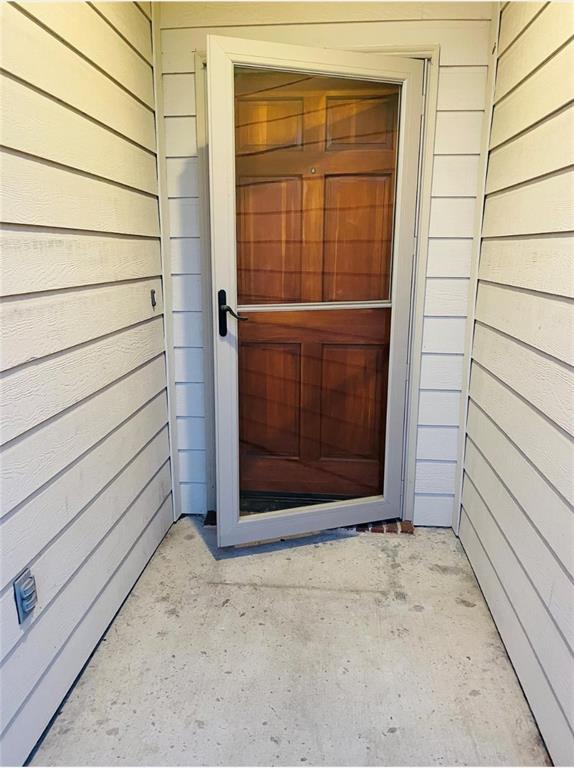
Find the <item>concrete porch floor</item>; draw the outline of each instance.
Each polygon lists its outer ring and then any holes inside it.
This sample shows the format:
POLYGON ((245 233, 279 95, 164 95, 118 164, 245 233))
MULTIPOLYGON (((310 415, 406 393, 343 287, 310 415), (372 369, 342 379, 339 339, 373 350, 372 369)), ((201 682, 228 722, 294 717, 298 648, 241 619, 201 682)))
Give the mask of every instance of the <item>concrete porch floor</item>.
POLYGON ((310 538, 222 553, 215 549, 214 532, 192 518, 183 518, 171 530, 108 631, 32 760, 34 765, 538 765, 550 762, 527 704, 465 556, 451 530, 418 529, 414 536, 339 531, 310 538))

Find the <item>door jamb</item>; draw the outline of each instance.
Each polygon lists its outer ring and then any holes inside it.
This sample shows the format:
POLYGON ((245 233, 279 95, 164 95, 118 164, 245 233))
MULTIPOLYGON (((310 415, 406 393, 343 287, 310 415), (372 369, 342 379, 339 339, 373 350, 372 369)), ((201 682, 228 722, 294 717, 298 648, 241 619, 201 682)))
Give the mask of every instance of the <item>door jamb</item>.
MULTIPOLYGON (((421 126, 417 188, 417 212, 415 220, 415 249, 413 260, 407 370, 402 471, 402 519, 412 521, 414 515, 417 436, 423 329, 430 216, 432 175, 434 151, 440 55, 440 44, 423 46, 358 46, 344 49, 357 52, 376 53, 426 59, 427 63, 423 80, 424 93, 421 126)), ((216 496, 215 457, 215 419, 212 320, 211 250, 209 239, 210 216, 209 207, 209 178, 207 144, 206 52, 196 52, 195 63, 197 139, 200 184, 203 195, 200 199, 201 234, 205 246, 202 250, 202 292, 204 303, 204 350, 206 409, 207 508, 214 508, 216 496)), ((460 498, 454 497, 454 506, 458 508, 460 498)))

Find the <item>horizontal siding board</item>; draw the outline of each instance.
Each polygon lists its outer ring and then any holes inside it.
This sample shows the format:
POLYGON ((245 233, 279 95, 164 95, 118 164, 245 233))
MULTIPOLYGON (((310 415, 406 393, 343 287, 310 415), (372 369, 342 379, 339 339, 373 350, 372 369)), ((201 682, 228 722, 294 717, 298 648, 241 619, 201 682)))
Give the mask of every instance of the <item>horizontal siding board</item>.
POLYGON ((570 364, 574 363, 574 318, 571 304, 569 300, 544 294, 537 294, 493 284, 479 283, 475 315, 477 320, 563 361, 570 364))
POLYGON ((434 238, 429 240, 427 260, 427 277, 470 277, 473 244, 473 239, 446 239, 434 238))
MULTIPOLYGON (((68 518, 73 523, 63 530, 56 527, 48 532, 41 516, 36 513, 35 520, 41 523, 43 537, 36 534, 34 542, 29 541, 21 527, 19 536, 6 538, 3 534, 3 552, 16 567, 11 570, 15 576, 25 565, 31 565, 37 582, 41 587, 33 615, 24 629, 19 623, 11 590, 6 591, 0 599, 1 633, 2 643, 1 653, 3 659, 20 640, 26 638, 27 634, 62 588, 137 497, 143 487, 169 459, 169 447, 166 404, 164 397, 157 407, 146 425, 147 436, 139 438, 139 444, 132 440, 132 447, 142 452, 131 454, 123 447, 121 458, 114 468, 107 467, 113 479, 81 512, 76 518, 68 511, 68 518), (51 542, 44 551, 40 551, 39 543, 44 543, 51 542), (149 433, 154 429, 161 430, 152 440, 149 433), (142 448, 145 439, 151 439, 150 443, 142 448)), ((54 506, 48 506, 48 519, 54 510, 54 506)), ((93 462, 91 468, 98 471, 97 463, 93 462)), ((142 429, 143 419, 138 426, 142 429)), ((20 514, 27 512, 25 507, 20 514)))
POLYGON ((170 243, 171 269, 172 274, 186 274, 199 275, 202 271, 202 259, 203 257, 201 241, 197 238, 171 238, 170 243))
POLYGON ((3 328, 0 356, 0 370, 6 370, 97 338, 163 314, 163 301, 160 277, 135 283, 123 283, 119 285, 81 289, 62 294, 58 293, 41 296, 20 297, 0 303, 0 323, 3 328), (151 290, 155 292, 157 305, 153 308, 150 299, 151 290))
POLYGON ((3 697, 1 713, 1 728, 6 728, 20 707, 37 684, 43 674, 107 582, 111 574, 120 566, 140 532, 148 525, 169 494, 170 484, 169 464, 167 462, 154 478, 140 478, 142 492, 110 532, 50 606, 26 634, 26 642, 20 642, 3 664, 3 685, 12 692, 10 697, 3 697))
POLYGON ((151 65, 142 59, 92 7, 89 3, 75 3, 71 5, 60 3, 40 3, 26 2, 17 4, 38 21, 105 72, 150 108, 154 107, 153 74, 151 65))
POLYGON ((520 398, 512 391, 474 363, 471 373, 470 397, 500 428, 536 467, 554 488, 571 503, 574 501, 574 483, 572 472, 571 439, 520 398))
POLYGON ((0 17, 5 28, 11 31, 3 37, 3 69, 35 87, 55 97, 97 120, 152 151, 156 151, 155 132, 153 111, 137 100, 82 58, 7 2, 0 5, 0 17), (22 55, 22 51, 34 51, 34 56, 22 55))
POLYGON ((432 494, 454 494, 457 462, 431 461, 417 460, 416 467, 416 472, 415 493, 432 494))
POLYGON ((496 524, 511 546, 516 556, 564 638, 571 653, 574 636, 574 585, 551 551, 542 541, 539 534, 503 483, 474 445, 469 441, 466 450, 466 472, 475 489, 479 489, 487 509, 496 511, 493 519, 488 521, 489 525, 496 524))
POLYGON ((461 155, 438 156, 434 157, 432 184, 432 195, 442 197, 476 197, 478 189, 479 155, 467 156, 461 155))
POLYGON ((570 651, 554 622, 548 619, 545 606, 529 580, 518 557, 506 540, 484 502, 480 497, 472 484, 466 477, 463 489, 463 505, 509 597, 537 655, 568 721, 574 723, 574 700, 572 693, 574 682, 574 668, 570 651))
POLYGON ((205 450, 206 446, 206 427, 205 417, 177 417, 178 429, 179 449, 184 450, 205 450))
POLYGON ((204 382, 204 350, 200 348, 174 348, 174 373, 176 383, 184 383, 188 382, 195 383, 199 383, 204 382))
POLYGON ((454 504, 454 498, 450 495, 433 495, 415 494, 414 503, 414 518, 416 526, 445 527, 451 528, 454 504))
POLYGON ((195 70, 195 57, 196 53, 191 46, 187 45, 188 29, 162 29, 160 33, 161 55, 161 70, 163 74, 174 73, 193 73, 195 70))
POLYGON ((423 2, 422 14, 424 19, 465 19, 469 20, 482 19, 491 19, 493 14, 492 4, 477 2, 474 8, 467 3, 448 2, 444 3, 431 1, 432 2, 423 2))
POLYGON ((574 746, 574 738, 568 723, 528 638, 526 631, 519 621, 511 600, 505 591, 497 573, 481 542, 469 521, 466 510, 462 510, 460 534, 461 540, 477 577, 511 660, 516 670, 535 717, 556 764, 567 765, 570 761, 574 746))
POLYGON ((574 68, 574 41, 554 56, 494 107, 491 130, 490 145, 492 149, 567 105, 574 96, 574 90, 571 73, 574 68))
POLYGON ((170 227, 170 232, 172 237, 199 237, 201 233, 200 211, 198 198, 178 198, 168 200, 170 227))
POLYGON ((63 355, 50 358, 19 370, 0 380, 0 398, 3 404, 3 417, 1 431, 2 444, 12 439, 75 404, 128 373, 136 367, 155 357, 163 351, 163 334, 161 317, 68 352, 63 355))
POLYGON ((175 347, 202 347, 204 342, 204 323, 201 310, 193 311, 175 311, 173 314, 173 342, 175 347))
POLYGON ((574 171, 569 171, 528 183, 523 186, 489 196, 485 203, 483 231, 483 237, 574 231, 574 171))
POLYGON ((459 430, 455 427, 424 427, 420 426, 417 431, 417 439, 416 458, 422 460, 432 460, 457 461, 458 451, 459 430))
POLYGON ((194 116, 196 113, 195 96, 195 76, 192 74, 164 74, 162 78, 163 98, 163 112, 164 116, 194 116))
POLYGON ((174 311, 200 311, 202 308, 202 293, 203 289, 201 275, 174 275, 172 279, 172 306, 174 311))
POLYGON ((0 157, 0 170, 3 179, 2 202, 2 217, 6 223, 80 229, 148 236, 158 236, 159 228, 157 200, 150 196, 105 182, 26 158, 3 152, 0 157))
POLYGON ((168 158, 166 162, 167 184, 167 193, 168 197, 198 197, 200 184, 198 162, 197 158, 168 158))
POLYGON ((214 7, 210 2, 196 2, 190 8, 175 2, 167 2, 161 5, 161 27, 241 26, 248 17, 250 25, 313 24, 324 22, 391 21, 414 21, 426 19, 490 19, 492 11, 488 3, 477 3, 470 7, 465 3, 421 3, 365 2, 347 3, 327 8, 322 2, 309 2, 302 6, 298 3, 285 3, 280 6, 269 2, 238 4, 231 2, 221 2, 214 7))
POLYGON ((472 238, 474 234, 476 207, 476 201, 472 198, 433 198, 431 202, 431 210, 429 234, 430 238, 472 238))
POLYGON ((558 171, 574 164, 574 105, 508 143, 490 153, 486 189, 487 194, 515 185, 520 184, 540 176, 558 171))
POLYGON ((179 450, 178 454, 179 472, 180 482, 200 483, 204 483, 207 471, 206 462, 206 453, 202 450, 179 450))
POLYGON ((524 31, 514 43, 498 60, 495 91, 495 101, 499 100, 547 59, 558 49, 567 42, 574 33, 574 8, 571 3, 552 2, 546 5, 543 10, 524 31))
POLYGON ((196 117, 170 117, 165 119, 164 123, 165 131, 165 149, 167 158, 174 157, 191 157, 197 155, 196 117))
POLYGON ((0 229, 0 245, 2 249, 2 272, 0 276, 0 294, 4 296, 23 294, 150 277, 161 275, 160 241, 121 237, 88 235, 77 232, 72 233, 45 231, 34 229, 0 229))
MULTIPOLYGON (((120 430, 123 422, 128 422, 133 414, 164 389, 166 383, 164 358, 162 354, 102 391, 97 392, 91 397, 55 419, 47 422, 34 431, 4 448, 0 453, 3 480, 1 489, 2 513, 7 514, 83 455, 116 429, 120 430)), ((137 425, 138 430, 145 431, 144 425, 137 425)))
POLYGON ((557 235, 553 234, 545 237, 530 237, 501 240, 483 241, 482 245, 479 270, 480 279, 505 285, 574 298, 574 271, 572 238, 570 234, 557 235))
POLYGON ((418 422, 419 425, 454 426, 458 426, 459 422, 460 398, 460 393, 456 392, 446 392, 424 390, 420 392, 418 422))
POLYGON ((423 336, 422 349, 423 353, 458 353, 462 354, 464 352, 466 320, 463 318, 453 318, 425 317, 423 325, 423 336))
POLYGON ((183 514, 188 514, 192 515, 205 514, 207 511, 207 487, 205 483, 181 483, 182 508, 183 514))
POLYGON ((440 355, 423 353, 421 361, 420 389, 431 389, 460 390, 462 386, 463 360, 461 355, 440 355))
POLYGON ((154 194, 157 190, 156 158, 152 153, 126 140, 83 115, 7 76, 0 76, 0 86, 4 100, 12 106, 2 116, 2 144, 6 147, 154 194))
POLYGON ((570 573, 574 572, 574 550, 571 545, 574 534, 574 518, 571 508, 563 498, 557 494, 536 468, 497 425, 471 400, 469 407, 467 431, 470 438, 501 478, 503 482, 557 558, 570 573))
POLYGON ((484 110, 486 102, 486 91, 487 67, 458 67, 454 66, 447 68, 443 66, 440 71, 437 102, 437 110, 484 110))
POLYGON ((574 435, 574 406, 572 396, 574 392, 574 370, 529 348, 519 344, 510 338, 479 324, 475 328, 473 359, 541 411, 565 431, 574 435))
POLYGON ((484 116, 482 112, 437 112, 436 119, 434 155, 465 155, 480 154, 484 116))
POLYGON ((151 24, 137 8, 133 2, 92 2, 93 7, 106 18, 109 23, 131 44, 145 60, 152 64, 152 47, 151 24))
POLYGON ((511 2, 506 5, 500 17, 500 28, 498 45, 499 55, 502 54, 541 10, 545 6, 545 2, 511 2))
MULTIPOLYGON (((161 540, 173 522, 171 495, 164 502, 148 524, 133 537, 133 542, 122 561, 106 582, 103 588, 74 629, 67 642, 61 647, 58 658, 50 664, 31 695, 23 702, 18 717, 14 718, 3 735, 3 759, 9 764, 23 764, 33 745, 43 732, 74 681, 78 672, 89 658, 94 646, 103 634, 161 540)), ((82 603, 84 599, 80 594, 77 602, 82 603)))
POLYGON ((203 383, 178 383, 175 387, 175 396, 176 416, 191 416, 196 417, 205 415, 205 399, 204 392, 205 388, 203 383))
POLYGON ((427 282, 425 306, 424 313, 426 317, 433 316, 451 316, 460 317, 466 315, 468 307, 469 280, 465 279, 451 278, 453 279, 429 278, 427 282))

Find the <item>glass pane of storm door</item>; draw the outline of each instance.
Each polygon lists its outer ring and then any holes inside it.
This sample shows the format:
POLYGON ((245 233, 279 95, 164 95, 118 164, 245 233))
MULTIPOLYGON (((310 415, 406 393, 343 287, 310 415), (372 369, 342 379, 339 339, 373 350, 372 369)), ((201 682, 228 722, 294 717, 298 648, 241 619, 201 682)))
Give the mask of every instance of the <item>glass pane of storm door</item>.
POLYGON ((392 246, 400 87, 392 84, 272 70, 235 68, 235 126, 238 305, 249 321, 239 323, 240 494, 242 515, 277 510, 327 501, 380 495, 384 492, 385 431, 391 310, 392 246))

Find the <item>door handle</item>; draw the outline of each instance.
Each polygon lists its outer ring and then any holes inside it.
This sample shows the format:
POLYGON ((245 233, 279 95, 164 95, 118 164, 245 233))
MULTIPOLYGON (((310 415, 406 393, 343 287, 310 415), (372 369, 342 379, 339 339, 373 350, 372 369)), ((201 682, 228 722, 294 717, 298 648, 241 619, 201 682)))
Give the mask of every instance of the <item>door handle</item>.
POLYGON ((218 312, 219 332, 220 336, 225 337, 227 334, 227 313, 231 314, 237 321, 247 321, 249 317, 242 316, 234 311, 227 303, 226 294, 225 290, 222 289, 218 291, 218 312))

